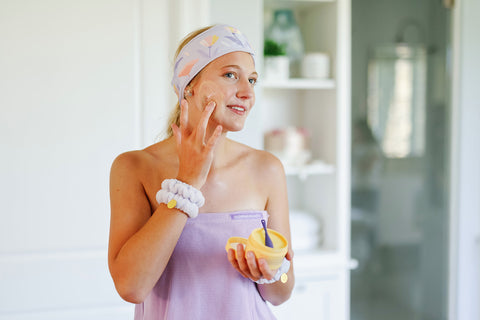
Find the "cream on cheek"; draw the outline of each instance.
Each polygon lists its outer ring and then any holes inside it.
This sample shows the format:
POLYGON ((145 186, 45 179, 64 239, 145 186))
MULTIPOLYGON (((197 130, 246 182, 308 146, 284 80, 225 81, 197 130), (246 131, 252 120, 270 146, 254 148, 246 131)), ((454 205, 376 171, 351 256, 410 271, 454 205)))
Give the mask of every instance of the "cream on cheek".
POLYGON ((210 102, 214 101, 216 106, 213 113, 209 118, 215 122, 218 122, 217 112, 225 102, 225 95, 221 85, 218 84, 211 80, 201 79, 195 84, 193 86, 192 94, 188 100, 191 107, 189 111, 189 117, 191 124, 197 123, 200 119, 205 108, 210 102))
POLYGON ((197 88, 196 93, 202 106, 202 110, 209 102, 214 101, 217 106, 223 103, 225 97, 221 87, 213 81, 207 80, 201 82, 197 88))
POLYGON ((209 80, 204 80, 199 83, 195 91, 196 100, 199 107, 203 111, 207 104, 213 101, 216 105, 216 108, 212 114, 211 119, 218 120, 217 117, 218 110, 224 105, 225 101, 225 95, 224 91, 221 86, 213 81, 209 80))

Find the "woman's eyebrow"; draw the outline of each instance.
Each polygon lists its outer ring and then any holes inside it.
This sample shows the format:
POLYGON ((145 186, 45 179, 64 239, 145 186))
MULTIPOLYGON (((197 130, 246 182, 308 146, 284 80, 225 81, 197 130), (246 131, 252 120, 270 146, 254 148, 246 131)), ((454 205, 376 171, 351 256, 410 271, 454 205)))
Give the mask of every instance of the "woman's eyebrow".
POLYGON ((221 68, 230 68, 241 69, 239 65, 226 65, 221 68))
MULTIPOLYGON (((238 65, 225 65, 227 66, 223 66, 222 69, 225 68, 225 69, 228 68, 233 68, 239 70, 243 69, 238 65)), ((252 75, 258 76, 258 73, 255 71, 254 71, 249 74, 252 75)))

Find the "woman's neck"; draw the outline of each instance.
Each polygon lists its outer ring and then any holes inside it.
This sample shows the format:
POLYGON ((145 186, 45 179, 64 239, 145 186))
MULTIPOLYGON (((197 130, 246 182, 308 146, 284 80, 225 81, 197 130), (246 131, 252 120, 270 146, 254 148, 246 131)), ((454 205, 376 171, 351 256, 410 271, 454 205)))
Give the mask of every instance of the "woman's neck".
POLYGON ((228 162, 229 155, 232 153, 228 151, 230 147, 232 142, 231 140, 227 138, 227 134, 226 132, 222 132, 221 136, 220 136, 214 149, 214 156, 212 164, 212 169, 219 168, 223 166, 224 164, 228 162))

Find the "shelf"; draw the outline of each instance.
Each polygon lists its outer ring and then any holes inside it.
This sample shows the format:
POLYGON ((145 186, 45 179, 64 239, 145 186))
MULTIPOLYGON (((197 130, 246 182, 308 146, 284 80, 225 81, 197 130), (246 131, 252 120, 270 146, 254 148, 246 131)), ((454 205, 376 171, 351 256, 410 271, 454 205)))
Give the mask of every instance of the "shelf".
POLYGON ((346 259, 339 251, 329 250, 320 250, 322 249, 308 252, 296 252, 294 260, 296 274, 309 278, 317 276, 328 270, 348 270, 355 269, 358 262, 353 259, 346 259))
POLYGON ((322 3, 331 3, 336 1, 334 0, 265 0, 264 2, 266 6, 270 7, 271 8, 280 8, 291 7, 296 6, 296 7, 304 5, 308 5, 322 3))
POLYGON ((334 174, 335 170, 334 166, 325 163, 320 161, 315 161, 305 165, 297 166, 285 164, 285 172, 287 176, 299 176, 302 180, 312 175, 321 175, 334 174))
POLYGON ((295 3, 293 4, 302 3, 318 3, 333 2, 336 0, 265 0, 265 3, 271 5, 271 4, 282 3, 295 3))
POLYGON ((312 79, 294 78, 290 79, 281 81, 273 81, 269 80, 261 83, 261 87, 267 89, 301 89, 299 90, 306 89, 304 90, 313 89, 335 89, 335 81, 332 79, 312 79))

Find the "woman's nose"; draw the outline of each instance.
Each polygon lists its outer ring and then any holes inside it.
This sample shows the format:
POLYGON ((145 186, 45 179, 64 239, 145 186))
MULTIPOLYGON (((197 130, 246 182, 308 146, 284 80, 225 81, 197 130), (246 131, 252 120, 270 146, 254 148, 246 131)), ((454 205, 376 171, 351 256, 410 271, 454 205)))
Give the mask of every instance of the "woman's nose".
POLYGON ((248 80, 250 79, 247 79, 239 81, 238 86, 237 93, 237 97, 243 99, 250 99, 254 97, 254 89, 253 84, 248 80))

